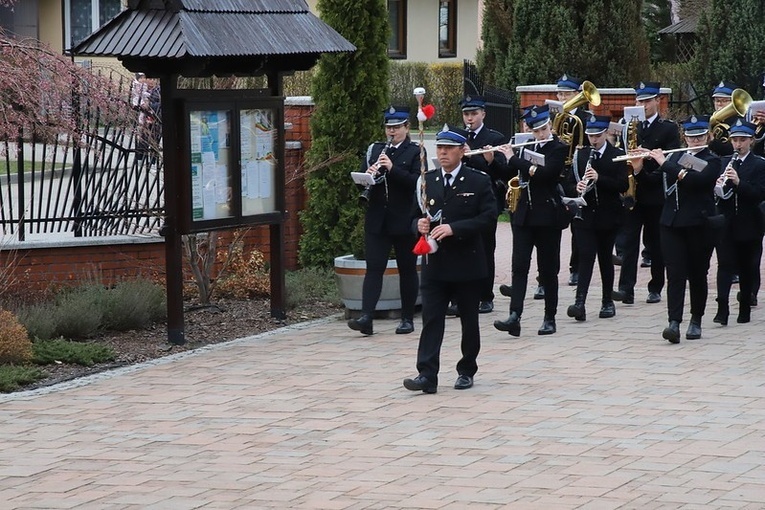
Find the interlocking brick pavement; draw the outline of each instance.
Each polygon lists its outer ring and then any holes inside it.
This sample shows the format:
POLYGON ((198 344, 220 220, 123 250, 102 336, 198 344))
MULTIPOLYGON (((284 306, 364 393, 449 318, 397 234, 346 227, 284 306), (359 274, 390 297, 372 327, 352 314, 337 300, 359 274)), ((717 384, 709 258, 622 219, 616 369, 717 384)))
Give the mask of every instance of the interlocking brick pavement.
MULTIPOLYGON (((536 336, 542 316, 542 302, 529 299, 519 339, 493 329, 492 321, 506 317, 508 298, 497 297, 495 312, 481 316, 483 346, 474 388, 460 392, 452 389, 459 346, 459 319, 448 319, 442 359, 441 387, 435 396, 409 392, 400 385, 403 378, 414 375, 417 335, 394 335, 396 320, 378 321, 375 336, 363 337, 348 329, 339 316, 103 374, 47 390, 0 396, 0 509, 286 509, 639 509, 761 509, 765 507, 765 360, 761 308, 754 308, 753 323, 720 327, 705 315, 703 339, 671 345, 660 338, 666 319, 666 304, 643 304, 644 279, 633 306, 618 306, 615 319, 598 319, 596 312, 583 324, 565 317, 565 308, 574 295, 563 270, 557 335, 536 336)), ((499 234, 498 283, 508 281, 510 229, 502 223, 499 234)), ((600 292, 593 290, 589 304, 597 312, 600 292)))

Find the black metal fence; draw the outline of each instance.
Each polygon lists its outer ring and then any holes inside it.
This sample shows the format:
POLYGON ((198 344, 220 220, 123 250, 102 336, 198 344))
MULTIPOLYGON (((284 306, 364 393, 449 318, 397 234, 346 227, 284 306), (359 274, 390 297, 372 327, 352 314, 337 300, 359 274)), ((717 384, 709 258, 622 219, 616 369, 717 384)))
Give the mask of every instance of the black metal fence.
POLYGON ((507 137, 514 135, 517 124, 517 100, 514 92, 485 84, 479 75, 477 68, 473 62, 465 59, 463 69, 463 87, 464 95, 480 95, 486 100, 486 125, 502 133, 507 137))
MULTIPOLYGON (((151 234, 160 228, 164 210, 162 157, 158 126, 148 126, 146 114, 135 111, 134 122, 128 125, 114 125, 104 121, 98 110, 82 112, 81 136, 62 135, 52 142, 38 142, 30 137, 0 142, 4 159, 0 162, 0 234, 14 236, 20 241, 26 240, 28 234, 71 233, 76 237, 151 234)), ((124 86, 125 95, 114 99, 130 104, 130 86, 124 86)), ((86 98, 75 97, 72 104, 87 104, 86 98)), ((113 79, 122 78, 114 74, 113 79)))

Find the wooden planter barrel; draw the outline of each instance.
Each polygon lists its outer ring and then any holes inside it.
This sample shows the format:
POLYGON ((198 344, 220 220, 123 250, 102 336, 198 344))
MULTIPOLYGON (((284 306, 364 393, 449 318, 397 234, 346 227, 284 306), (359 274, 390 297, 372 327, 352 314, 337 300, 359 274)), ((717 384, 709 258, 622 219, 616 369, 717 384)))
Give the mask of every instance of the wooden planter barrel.
MULTIPOLYGON (((362 309, 362 290, 363 282, 366 271, 366 260, 358 260, 351 254, 334 258, 335 275, 341 298, 346 309, 346 315, 352 315, 362 309)), ((381 295, 375 310, 383 315, 387 312, 398 312, 401 308, 401 300, 399 288, 399 274, 396 260, 389 260, 384 274, 381 295)), ((421 266, 421 260, 418 259, 417 269, 419 273, 421 266)), ((416 304, 420 304, 421 299, 419 293, 416 304)), ((391 313, 391 317, 397 314, 391 313)))

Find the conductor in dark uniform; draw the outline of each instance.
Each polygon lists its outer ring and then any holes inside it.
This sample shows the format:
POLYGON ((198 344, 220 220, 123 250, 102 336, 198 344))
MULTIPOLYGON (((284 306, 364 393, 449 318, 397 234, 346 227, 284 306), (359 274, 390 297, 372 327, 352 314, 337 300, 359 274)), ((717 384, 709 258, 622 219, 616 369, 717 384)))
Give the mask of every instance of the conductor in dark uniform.
POLYGON ((373 335, 373 315, 381 293, 383 277, 392 247, 394 251, 399 271, 399 281, 402 311, 400 324, 396 329, 396 334, 407 334, 414 331, 413 320, 419 284, 416 266, 416 256, 412 250, 417 238, 411 231, 411 211, 414 203, 416 182, 420 174, 420 147, 409 138, 409 109, 405 107, 391 107, 384 111, 384 120, 387 142, 376 142, 370 145, 359 172, 366 172, 375 176, 377 182, 362 193, 362 201, 369 202, 365 217, 365 244, 366 270, 362 290, 362 316, 347 323, 349 327, 366 335, 373 335))
MULTIPOLYGON (((491 178, 495 198, 496 212, 494 221, 484 233, 484 243, 488 273, 482 285, 481 296, 479 306, 479 313, 490 313, 493 309, 494 291, 496 235, 497 219, 504 209, 508 181, 505 156, 499 151, 490 151, 484 153, 466 157, 464 161, 468 166, 484 172, 491 178)), ((466 96, 461 102, 462 115, 468 134, 467 146, 471 149, 479 149, 498 146, 507 142, 506 137, 501 133, 486 126, 484 122, 486 116, 485 101, 482 97, 466 96)))
MULTIPOLYGON (((651 258, 650 272, 651 276, 648 286, 647 303, 657 303, 661 301, 661 292, 665 284, 664 267, 660 245, 659 222, 664 202, 664 195, 660 165, 652 159, 646 157, 639 171, 633 164, 636 187, 636 202, 634 208, 628 212, 622 233, 621 245, 622 261, 619 282, 619 292, 614 294, 614 298, 628 304, 634 303, 634 290, 637 280, 637 271, 640 246, 641 230, 645 230, 643 238, 651 258)), ((639 148, 646 149, 674 149, 680 147, 680 137, 677 125, 671 121, 661 118, 658 112, 660 87, 659 82, 642 82, 635 87, 636 97, 636 105, 645 107, 646 120, 636 128, 639 148)))
POLYGON ((503 146, 510 170, 519 176, 520 198, 512 218, 513 236, 512 263, 511 267, 512 279, 510 314, 506 321, 494 321, 495 328, 519 337, 521 329, 520 321, 523 311, 533 248, 537 249, 537 261, 541 282, 545 290, 544 320, 537 334, 546 335, 556 333, 555 317, 558 303, 558 275, 560 267, 560 250, 561 232, 560 211, 561 196, 559 188, 569 148, 551 133, 548 106, 531 108, 524 120, 531 129, 537 143, 524 148, 520 156, 509 146, 503 146), (544 156, 544 164, 537 164, 524 157, 528 149, 544 156))
POLYGON ((579 321, 586 320, 585 303, 597 255, 602 284, 602 304, 599 314, 600 319, 615 317, 616 311, 612 296, 614 280, 614 267, 612 255, 617 231, 626 214, 620 195, 628 189, 628 167, 626 161, 612 161, 616 157, 624 155, 624 151, 616 148, 606 140, 606 131, 610 124, 610 116, 591 116, 587 122, 585 131, 591 145, 577 150, 570 180, 586 203, 571 224, 572 231, 576 232, 576 239, 579 250, 579 264, 575 303, 568 307, 567 315, 579 321))
MULTIPOLYGON (((686 334, 686 339, 697 339, 701 337, 701 321, 705 310, 708 294, 707 277, 716 234, 708 218, 715 216, 714 187, 721 172, 720 158, 705 146, 709 139, 709 118, 692 116, 683 122, 684 136, 688 150, 666 155, 659 149, 652 150, 649 158, 659 164, 666 198, 660 218, 661 232, 661 247, 667 271, 667 304, 669 325, 662 332, 663 338, 674 344, 680 341, 679 325, 682 321, 687 281, 690 292, 690 308, 691 316, 686 334), (681 160, 686 153, 702 161, 702 166, 695 167, 681 160)), ((634 170, 639 170, 642 159, 635 164, 634 170)))
POLYGON ((718 261, 717 282, 717 296, 718 308, 713 322, 727 326, 729 313, 729 298, 732 275, 739 273, 740 297, 738 323, 746 323, 750 321, 752 301, 750 297, 754 294, 755 276, 759 274, 763 235, 762 217, 758 207, 765 198, 765 159, 751 152, 757 126, 753 124, 739 119, 730 125, 730 141, 734 150, 734 155, 722 158, 721 166, 725 170, 718 180, 715 192, 718 196, 718 208, 726 216, 726 227, 717 248, 718 261))
POLYGON ((460 312, 462 357, 456 365, 458 376, 453 388, 460 390, 470 388, 478 368, 477 359, 480 349, 480 335, 478 313, 481 285, 488 273, 482 235, 496 218, 496 209, 491 180, 486 174, 461 163, 467 140, 467 131, 453 127, 445 126, 436 136, 436 152, 440 167, 426 174, 422 207, 429 215, 423 218, 419 208, 412 223, 413 230, 422 235, 428 235, 438 243, 438 250, 423 257, 421 289, 423 325, 419 343, 416 366, 418 373, 417 377, 404 379, 403 384, 409 390, 433 393, 437 391, 441 346, 443 341, 446 312, 451 297, 455 295, 460 312))

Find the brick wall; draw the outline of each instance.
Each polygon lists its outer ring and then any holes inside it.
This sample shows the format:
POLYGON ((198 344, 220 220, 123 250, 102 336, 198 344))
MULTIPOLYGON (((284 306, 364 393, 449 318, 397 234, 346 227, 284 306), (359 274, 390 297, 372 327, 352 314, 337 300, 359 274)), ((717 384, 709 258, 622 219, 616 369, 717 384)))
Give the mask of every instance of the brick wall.
MULTIPOLYGON (((601 97, 601 105, 589 107, 596 115, 610 115, 614 121, 618 121, 623 115, 623 107, 628 106, 635 106, 635 93, 633 88, 599 88, 598 91, 601 97)), ((515 89, 519 94, 519 106, 538 105, 544 105, 546 99, 556 100, 556 85, 535 85, 533 86, 520 86, 515 89)), ((671 88, 661 88, 659 114, 664 115, 668 109, 671 92, 671 88)))
MULTIPOLYGON (((43 289, 55 285, 79 282, 90 277, 96 277, 107 283, 138 276, 165 280, 164 245, 162 239, 143 239, 127 238, 114 241, 107 238, 91 239, 76 239, 72 237, 60 242, 57 236, 57 241, 29 242, 0 245, 0 268, 12 268, 12 278, 20 288, 43 289)), ((314 106, 310 98, 288 98, 285 103, 285 143, 285 171, 286 217, 283 227, 285 251, 285 266, 289 271, 298 268, 298 254, 299 240, 302 233, 298 212, 304 208, 306 197, 304 186, 304 156, 310 145, 310 134, 309 121, 314 106)), ((270 227, 265 225, 253 227, 244 240, 246 246, 263 252, 267 261, 270 254, 270 227)), ((220 245, 225 245, 232 236, 231 232, 223 234, 220 245)), ((4 270, 0 269, 0 278, 4 278, 4 270)))

